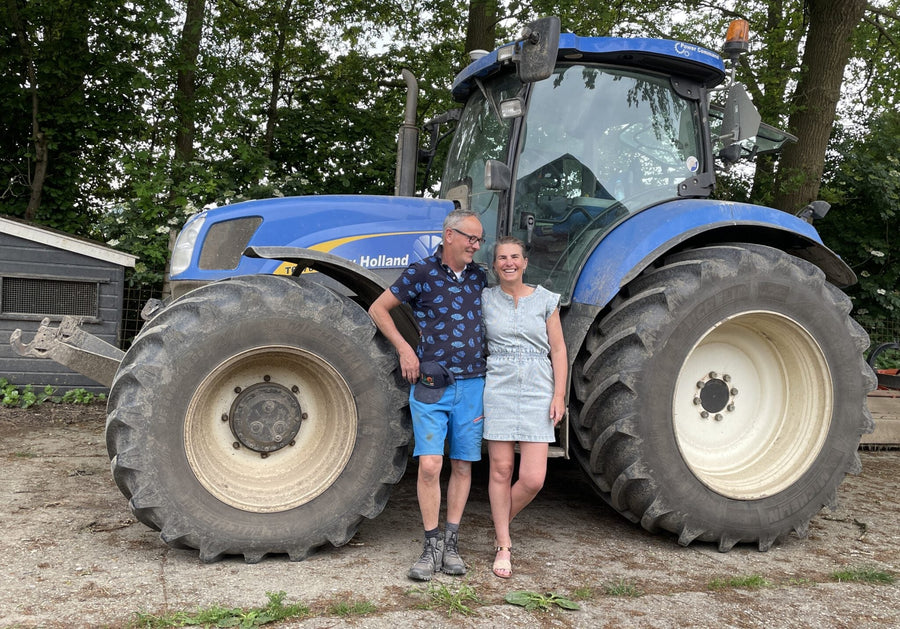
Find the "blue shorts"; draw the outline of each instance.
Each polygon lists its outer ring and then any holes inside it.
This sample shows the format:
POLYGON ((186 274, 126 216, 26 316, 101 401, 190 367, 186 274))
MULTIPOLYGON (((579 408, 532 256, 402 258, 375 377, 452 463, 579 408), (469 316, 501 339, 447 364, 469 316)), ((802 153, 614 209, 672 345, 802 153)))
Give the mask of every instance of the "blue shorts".
POLYGON ((483 427, 483 401, 484 377, 457 379, 454 384, 448 386, 440 400, 433 404, 425 404, 415 399, 413 395, 415 385, 411 387, 409 399, 415 441, 414 456, 427 455, 444 455, 445 441, 449 439, 449 455, 451 459, 467 461, 479 461, 481 457, 481 446, 483 427))

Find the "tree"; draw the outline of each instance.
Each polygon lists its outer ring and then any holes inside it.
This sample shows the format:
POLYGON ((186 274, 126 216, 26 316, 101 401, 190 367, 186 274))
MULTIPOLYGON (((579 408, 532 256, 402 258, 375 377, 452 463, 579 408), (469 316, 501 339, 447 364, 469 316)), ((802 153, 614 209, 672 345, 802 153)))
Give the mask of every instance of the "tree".
POLYGON ((80 235, 88 235, 102 208, 104 192, 118 175, 115 167, 120 149, 143 123, 139 103, 144 84, 147 42, 165 19, 165 6, 152 0, 137 7, 110 0, 64 0, 46 3, 6 0, 0 7, 0 96, 3 115, 0 119, 0 176, 11 183, 0 197, 0 212, 24 217, 80 235))
POLYGON ((809 22, 799 80, 792 98, 792 110, 787 128, 798 137, 799 141, 784 148, 775 182, 774 206, 792 213, 816 199, 823 173, 825 154, 833 125, 845 67, 849 59, 853 32, 862 18, 866 5, 865 0, 807 0, 809 22))

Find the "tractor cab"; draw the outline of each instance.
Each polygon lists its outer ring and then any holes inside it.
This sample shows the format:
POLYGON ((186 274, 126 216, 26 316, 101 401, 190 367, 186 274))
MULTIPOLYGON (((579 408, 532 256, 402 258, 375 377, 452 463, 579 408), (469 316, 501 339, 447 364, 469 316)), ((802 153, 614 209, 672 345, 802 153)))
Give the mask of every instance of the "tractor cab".
MULTIPOLYGON (((538 21, 527 28, 522 40, 477 59, 455 78, 453 96, 464 103, 443 174, 441 196, 480 213, 488 245, 500 235, 511 234, 526 242, 530 257, 527 280, 562 294, 567 303, 584 260, 606 234, 632 214, 673 199, 707 197, 712 193, 717 144, 732 145, 756 135, 751 115, 756 113, 747 97, 717 110, 718 129, 735 127, 732 137, 710 134, 710 90, 726 78, 724 64, 718 54, 695 45, 665 40, 578 37, 569 33, 558 35, 558 25, 538 21), (555 38, 560 44, 554 51, 541 44, 555 38), (737 128, 751 109, 750 122, 737 128)), ((492 247, 482 247, 479 261, 489 266, 492 247)))

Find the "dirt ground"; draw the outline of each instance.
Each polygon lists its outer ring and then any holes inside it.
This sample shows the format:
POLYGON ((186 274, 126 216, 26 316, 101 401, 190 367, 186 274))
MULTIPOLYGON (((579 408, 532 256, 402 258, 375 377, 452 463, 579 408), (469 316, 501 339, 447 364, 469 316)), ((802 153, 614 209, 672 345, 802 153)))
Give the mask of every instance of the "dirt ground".
POLYGON ((423 609, 426 598, 404 574, 422 547, 412 463, 382 515, 362 524, 355 538, 344 547, 324 549, 302 563, 275 556, 251 566, 236 558, 203 565, 194 551, 168 548, 150 528, 136 522, 110 476, 103 437, 103 408, 47 405, 35 410, 0 409, 0 531, 0 557, 0 627, 127 627, 135 622, 137 612, 161 615, 219 605, 250 608, 265 605, 268 592, 286 591, 285 603, 303 602, 313 610, 310 617, 269 626, 313 628, 338 627, 660 627, 887 627, 900 625, 900 585, 834 581, 831 573, 842 568, 875 568, 900 576, 900 495, 897 490, 900 451, 862 451, 863 474, 848 478, 839 489, 840 508, 813 518, 807 539, 788 538, 765 553, 741 545, 724 554, 703 543, 680 548, 670 536, 652 535, 627 522, 595 497, 571 462, 552 460, 546 488, 514 523, 513 579, 501 581, 490 574, 492 540, 486 484, 486 465, 479 465, 461 533, 461 550, 470 567, 467 577, 439 576, 435 586, 456 593, 465 584, 478 595, 469 615, 449 614, 446 608, 423 609), (530 612, 502 601, 511 589, 581 596, 581 611, 530 612), (759 575, 770 584, 758 589, 710 588, 710 580, 759 575), (338 602, 375 604, 375 612, 342 618, 329 610, 338 602), (614 586, 631 586, 639 596, 615 595, 614 586))

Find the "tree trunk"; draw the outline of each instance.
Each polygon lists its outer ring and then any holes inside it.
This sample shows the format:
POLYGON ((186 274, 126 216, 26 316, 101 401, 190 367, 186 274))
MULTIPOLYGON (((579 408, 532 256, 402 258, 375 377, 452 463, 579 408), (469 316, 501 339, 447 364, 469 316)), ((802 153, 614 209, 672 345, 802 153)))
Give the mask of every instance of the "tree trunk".
MULTIPOLYGON (((796 0, 790 0, 787 8, 785 0, 772 0, 766 4, 764 28, 759 34, 763 41, 764 54, 759 55, 763 64, 756 75, 756 81, 750 81, 749 89, 763 120, 776 126, 786 124, 779 121, 780 116, 785 114, 785 98, 792 69, 796 64, 799 52, 799 45, 806 33, 806 22, 797 13, 796 0)), ((776 160, 775 155, 761 155, 756 158, 756 167, 750 197, 752 202, 770 206, 774 195, 776 160)), ((742 65, 749 63, 745 55, 741 61, 742 65)), ((753 71, 749 70, 744 76, 753 77, 753 71)))
POLYGON ((265 131, 265 143, 264 152, 266 159, 271 159, 275 130, 278 119, 278 102, 280 95, 285 56, 284 52, 285 48, 291 8, 293 0, 285 0, 277 26, 278 30, 277 47, 272 60, 272 76, 271 91, 268 106, 265 131))
POLYGON ((32 103, 31 115, 32 119, 32 139, 35 151, 34 162, 34 172, 29 181, 31 192, 24 216, 25 220, 31 221, 35 219, 39 208, 48 166, 48 142, 39 122, 39 105, 37 77, 31 43, 21 15, 18 10, 16 0, 7 0, 7 8, 22 50, 32 103))
POLYGON ((468 14, 465 48, 466 53, 475 50, 483 50, 492 51, 496 44, 496 29, 498 10, 498 0, 470 0, 468 14))
POLYGON ((176 89, 174 101, 176 113, 176 123, 175 152, 176 160, 187 163, 193 159, 195 131, 195 96, 197 59, 199 55, 206 0, 187 0, 186 15, 178 50, 176 89))
POLYGON ((785 145, 775 183, 776 190, 773 205, 792 214, 816 198, 823 174, 825 154, 833 124, 845 67, 851 50, 851 35, 862 17, 866 6, 866 0, 807 0, 809 15, 809 27, 801 66, 802 70, 794 96, 789 128, 799 139, 798 143, 785 145))

